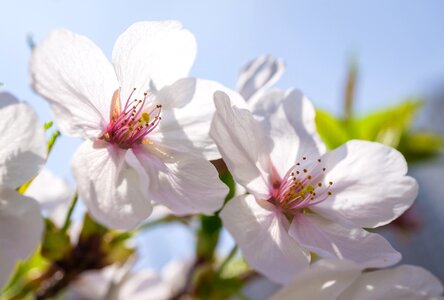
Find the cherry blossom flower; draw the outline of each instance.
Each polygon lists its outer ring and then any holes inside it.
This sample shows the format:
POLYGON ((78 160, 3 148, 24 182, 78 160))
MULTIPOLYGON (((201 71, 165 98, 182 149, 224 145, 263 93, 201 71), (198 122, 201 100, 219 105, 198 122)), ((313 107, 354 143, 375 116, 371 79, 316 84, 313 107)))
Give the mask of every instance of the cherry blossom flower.
MULTIPOLYGON (((90 271, 84 274, 72 284, 72 288, 73 294, 87 300, 99 300, 103 299, 118 300, 130 299, 139 300, 145 299, 160 300, 170 299, 178 293, 185 286, 186 282, 187 274, 190 268, 190 263, 186 261, 181 261, 173 260, 164 267, 160 273, 150 269, 144 269, 137 271, 131 271, 132 264, 131 263, 120 266, 113 265, 99 271, 90 271)), ((79 297, 72 297, 76 299, 79 297)))
POLYGON ((176 214, 211 213, 220 208, 227 191, 226 186, 218 180, 216 169, 207 161, 221 157, 208 133, 214 108, 212 97, 214 91, 220 89, 227 91, 239 103, 244 102, 241 96, 212 81, 186 77, 196 55, 196 43, 193 35, 177 21, 138 22, 131 26, 117 39, 113 51, 111 65, 98 47, 87 38, 63 29, 52 32, 33 52, 30 66, 34 89, 49 101, 54 112, 57 123, 63 133, 87 139, 75 153, 72 165, 80 196, 96 219, 111 228, 132 229, 151 214, 152 206, 150 200, 166 206, 176 214))
POLYGON ((217 145, 224 160, 236 181, 244 186, 249 194, 237 196, 228 203, 220 214, 225 226, 235 239, 250 265, 274 281, 284 283, 291 279, 298 271, 308 266, 311 251, 322 257, 336 257, 350 259, 366 267, 384 267, 398 262, 402 256, 379 234, 369 232, 361 228, 374 228, 388 223, 397 217, 411 205, 417 195, 417 184, 413 178, 406 176, 407 166, 403 156, 396 150, 381 144, 362 141, 351 141, 328 153, 316 133, 313 105, 300 92, 293 90, 285 93, 269 92, 261 99, 255 113, 257 121, 249 111, 231 105, 229 96, 221 92, 215 93, 216 111, 210 132, 217 145))
POLYGON ((1 147, 0 152, 0 289, 5 284, 17 261, 30 255, 40 240, 43 228, 43 223, 38 203, 34 199, 18 194, 16 189, 36 175, 44 163, 46 155, 46 144, 42 124, 39 124, 36 114, 30 106, 24 103, 19 103, 17 99, 10 94, 2 92, 0 96, 0 143, 1 147))
POLYGON ((351 261, 331 260, 321 260, 313 265, 311 269, 299 274, 287 285, 270 298, 273 300, 313 299, 326 300, 350 300, 354 299, 367 300, 389 299, 394 300, 433 300, 444 299, 443 295, 443 287, 439 280, 428 271, 420 267, 409 265, 402 265, 395 268, 372 271, 365 271, 359 266, 351 261))

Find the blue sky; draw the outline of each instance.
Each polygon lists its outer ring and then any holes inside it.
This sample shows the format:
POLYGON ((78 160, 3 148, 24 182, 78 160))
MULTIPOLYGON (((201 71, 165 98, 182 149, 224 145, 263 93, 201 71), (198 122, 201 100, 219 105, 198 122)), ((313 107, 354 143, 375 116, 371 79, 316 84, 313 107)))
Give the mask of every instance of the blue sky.
MULTIPOLYGON (((41 98, 33 94, 29 87, 27 67, 30 51, 26 43, 27 34, 32 34, 37 42, 53 29, 63 27, 90 37, 109 57, 116 37, 135 21, 146 20, 178 19, 195 34, 198 42, 198 55, 192 71, 193 76, 217 80, 230 87, 234 87, 239 67, 250 59, 262 54, 271 54, 285 59, 287 70, 277 86, 283 88, 296 87, 302 89, 317 106, 339 113, 341 108, 340 103, 348 59, 352 56, 358 57, 360 76, 357 108, 360 112, 394 103, 405 97, 419 95, 444 78, 444 23, 441 19, 444 3, 437 1, 336 1, 257 1, 250 0, 196 1, 166 0, 162 1, 72 0, 49 0, 29 1, 19 0, 5 2, 2 6, 2 17, 0 21, 0 80, 7 89, 36 107, 42 120, 48 120, 52 118, 49 108, 41 98)), ((48 166, 64 176, 69 176, 69 168, 61 167, 71 156, 75 142, 66 138, 60 143, 64 150, 59 152, 50 159, 48 166)))
MULTIPOLYGON (((2 1, 0 24, 0 81, 5 84, 4 89, 29 102, 36 108, 43 122, 52 119, 51 113, 46 103, 30 90, 27 68, 30 52, 26 42, 26 36, 31 33, 37 43, 52 29, 63 27, 87 36, 94 41, 110 56, 114 42, 118 35, 135 21, 146 20, 177 19, 195 34, 198 44, 198 56, 190 75, 216 80, 230 87, 234 87, 238 70, 245 62, 261 54, 270 54, 285 59, 287 70, 277 86, 281 88, 297 87, 304 91, 317 106, 339 114, 341 108, 340 103, 348 59, 352 56, 358 58, 360 73, 357 110, 361 112, 397 102, 408 96, 418 96, 444 80, 444 23, 442 16, 444 5, 443 1, 326 1, 264 1, 245 0, 203 1, 165 0, 161 1, 137 0, 132 1, 102 0, 46 0, 30 1, 18 0, 14 1, 2 1)), ((49 169, 71 181, 70 171, 68 163, 79 141, 64 136, 57 145, 54 154, 48 161, 49 169)))

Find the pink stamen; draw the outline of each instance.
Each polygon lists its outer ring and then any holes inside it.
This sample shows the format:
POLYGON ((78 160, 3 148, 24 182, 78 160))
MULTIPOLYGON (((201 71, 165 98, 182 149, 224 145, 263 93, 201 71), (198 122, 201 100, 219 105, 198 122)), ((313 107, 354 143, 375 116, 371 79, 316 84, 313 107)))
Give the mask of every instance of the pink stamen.
MULTIPOLYGON (((289 169, 281 181, 278 188, 274 187, 271 192, 272 193, 272 197, 269 201, 280 207, 284 212, 291 214, 296 214, 301 210, 320 203, 326 200, 332 193, 330 190, 332 182, 326 183, 324 181, 324 174, 326 169, 322 164, 320 158, 316 161, 306 162, 302 163, 297 163, 289 169)), ((302 158, 305 162, 306 157, 302 158)))
MULTIPOLYGON (((155 105, 147 112, 144 105, 147 103, 148 92, 144 94, 144 98, 140 100, 135 99, 131 102, 132 95, 136 89, 133 89, 126 101, 123 110, 119 112, 117 108, 118 115, 112 117, 102 137, 102 138, 111 143, 113 143, 124 149, 130 148, 135 144, 141 144, 146 135, 147 135, 157 127, 161 119, 160 114, 162 105, 155 105)), ((112 111, 115 107, 111 107, 112 111)))

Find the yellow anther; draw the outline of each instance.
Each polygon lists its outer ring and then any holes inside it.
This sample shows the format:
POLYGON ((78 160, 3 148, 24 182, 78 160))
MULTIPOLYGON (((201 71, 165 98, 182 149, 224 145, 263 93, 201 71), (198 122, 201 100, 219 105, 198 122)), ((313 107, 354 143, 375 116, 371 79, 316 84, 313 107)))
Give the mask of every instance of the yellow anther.
POLYGON ((150 121, 150 115, 148 113, 144 112, 142 114, 142 120, 147 123, 150 121))

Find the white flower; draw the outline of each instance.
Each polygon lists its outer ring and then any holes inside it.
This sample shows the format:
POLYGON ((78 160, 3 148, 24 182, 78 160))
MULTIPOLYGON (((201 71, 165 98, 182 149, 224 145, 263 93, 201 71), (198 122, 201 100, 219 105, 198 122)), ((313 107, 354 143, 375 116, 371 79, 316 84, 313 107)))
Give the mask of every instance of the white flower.
MULTIPOLYGON (((88 38, 63 30, 54 31, 34 50, 30 66, 34 88, 50 102, 58 125, 65 134, 86 138, 73 158, 73 170, 78 186, 78 192, 95 218, 109 227, 124 229, 131 229, 148 217, 152 209, 151 200, 168 207, 176 214, 211 213, 220 208, 227 191, 226 186, 219 181, 216 169, 206 160, 219 158, 216 146, 208 135, 209 127, 214 109, 212 99, 213 91, 226 88, 214 82, 186 77, 196 54, 196 43, 192 34, 175 21, 135 23, 118 38, 114 47, 111 65, 101 51, 88 38)), ((241 103, 244 99, 233 92, 229 93, 241 103)))
POLYGON ((396 300, 434 300, 442 299, 443 287, 439 280, 428 271, 420 267, 409 265, 402 265, 395 268, 389 269, 366 272, 359 266, 350 261, 332 260, 321 260, 313 265, 311 269, 300 273, 287 285, 274 295, 271 300, 315 299, 322 300, 381 300, 385 299, 396 300))
POLYGON ((186 282, 187 274, 190 268, 190 263, 183 261, 171 261, 164 267, 160 273, 148 269, 144 269, 139 271, 130 271, 131 264, 126 264, 121 267, 113 265, 102 270, 98 271, 92 271, 82 274, 80 278, 73 283, 72 288, 82 299, 93 300, 100 300, 104 299, 115 300, 123 300, 127 299, 140 300, 146 299, 159 300, 164 300, 169 299, 178 293, 185 286, 186 282))
POLYGON ((0 290, 5 283, 18 260, 23 259, 30 255, 40 240, 43 228, 43 224, 38 203, 30 198, 17 193, 16 189, 37 174, 44 163, 46 155, 46 144, 42 125, 40 124, 34 111, 29 105, 18 102, 16 98, 6 93, 0 93, 0 217, 0 290))
POLYGON ((368 232, 361 228, 374 228, 388 223, 397 217, 411 205, 417 195, 417 185, 414 179, 405 175, 407 171, 406 163, 400 152, 381 144, 362 141, 351 141, 331 152, 323 153, 325 148, 317 136, 314 121, 314 110, 310 102, 299 92, 294 90, 287 93, 270 92, 261 99, 263 110, 258 109, 257 113, 262 122, 258 122, 249 111, 231 105, 229 97, 222 92, 215 93, 216 111, 210 132, 218 147, 226 164, 236 180, 246 188, 249 194, 235 197, 226 205, 221 214, 225 226, 233 236, 250 265, 274 281, 284 283, 291 279, 299 270, 308 266, 311 251, 323 257, 337 257, 350 259, 367 267, 382 267, 394 264, 400 260, 400 254, 380 235, 368 232))

